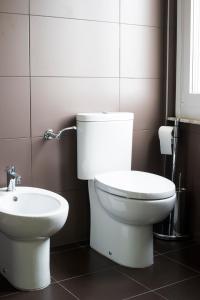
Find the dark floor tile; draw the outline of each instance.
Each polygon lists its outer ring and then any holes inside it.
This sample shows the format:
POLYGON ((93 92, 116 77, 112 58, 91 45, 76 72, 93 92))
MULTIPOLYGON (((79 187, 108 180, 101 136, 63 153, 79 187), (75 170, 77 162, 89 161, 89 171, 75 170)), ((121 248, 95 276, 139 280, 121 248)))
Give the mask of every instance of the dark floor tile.
POLYGON ((51 271, 53 278, 59 281, 65 279, 83 274, 94 272, 102 269, 112 267, 114 264, 110 260, 99 254, 93 250, 87 247, 83 247, 74 250, 58 253, 53 253, 51 256, 51 271))
POLYGON ((78 243, 69 244, 60 246, 52 247, 51 248, 50 252, 52 253, 50 254, 64 252, 66 251, 69 251, 80 248, 81 247, 88 246, 88 244, 85 244, 81 245, 81 244, 77 242, 78 243))
POLYGON ((159 253, 164 253, 170 251, 174 251, 182 249, 188 247, 189 247, 196 243, 195 242, 194 240, 186 240, 172 241, 156 239, 155 237, 154 242, 154 249, 159 253))
POLYGON ((0 275, 0 297, 13 293, 16 293, 17 291, 4 277, 0 275))
POLYGON ((4 297, 1 299, 14 300, 53 300, 57 299, 62 300, 72 300, 77 299, 74 297, 69 293, 61 287, 55 284, 56 285, 51 285, 45 289, 31 292, 19 292, 19 293, 4 297))
POLYGON ((52 284, 56 283, 56 281, 51 275, 51 282, 52 284))
POLYGON ((118 272, 114 270, 106 270, 102 271, 92 274, 83 276, 69 280, 63 281, 61 284, 82 300, 119 300, 133 296, 147 291, 148 290, 134 281, 130 279, 118 272))
POLYGON ((159 254, 157 250, 156 250, 154 246, 153 250, 153 254, 156 255, 158 255, 159 254))
POLYGON ((197 273, 193 272, 182 266, 178 264, 171 261, 165 257, 161 256, 156 256, 154 260, 154 264, 151 267, 139 269, 135 269, 122 267, 117 267, 120 271, 127 274, 139 282, 140 282, 146 286, 151 289, 159 288, 159 287, 179 281, 192 276, 197 275, 197 273))
MULTIPOLYGON (((174 252, 165 254, 165 256, 166 256, 174 260, 182 263, 200 272, 200 245, 197 245, 187 248, 174 252)), ((200 300, 200 297, 199 298, 200 300)))
MULTIPOLYGON (((133 298, 132 299, 140 300, 162 300, 167 298, 164 298, 164 297, 153 292, 150 292, 142 295, 139 295, 133 298)), ((131 299, 130 297, 130 300, 131 300, 131 299)))
POLYGON ((168 287, 158 290, 158 293, 170 300, 199 300, 200 298, 200 277, 196 278, 195 278, 178 283, 169 287, 168 287))

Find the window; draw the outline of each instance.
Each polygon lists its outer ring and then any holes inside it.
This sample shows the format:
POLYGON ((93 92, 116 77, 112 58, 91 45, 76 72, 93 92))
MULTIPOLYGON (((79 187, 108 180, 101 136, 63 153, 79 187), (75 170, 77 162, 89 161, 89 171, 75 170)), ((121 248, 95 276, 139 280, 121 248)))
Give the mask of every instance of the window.
POLYGON ((178 0, 178 6, 177 41, 177 81, 176 104, 176 113, 178 117, 200 120, 200 0, 178 0))
POLYGON ((200 1, 198 0, 192 0, 191 3, 191 18, 190 25, 191 23, 190 36, 190 86, 190 93, 193 94, 200 94, 200 1))

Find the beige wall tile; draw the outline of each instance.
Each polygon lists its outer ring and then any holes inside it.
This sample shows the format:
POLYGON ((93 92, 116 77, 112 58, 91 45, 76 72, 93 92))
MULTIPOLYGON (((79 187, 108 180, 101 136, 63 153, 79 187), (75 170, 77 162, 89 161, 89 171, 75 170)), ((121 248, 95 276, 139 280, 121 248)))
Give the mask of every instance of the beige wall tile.
POLYGON ((161 25, 162 19, 161 21, 163 5, 163 0, 121 0, 121 22, 124 23, 143 25, 150 26, 156 26, 160 27, 161 25))
POLYGON ((31 17, 31 74, 35 76, 67 76, 110 77, 117 77, 119 74, 119 57, 118 40, 119 36, 118 31, 118 24, 86 21, 61 19, 56 18, 31 17))
POLYGON ((0 92, 1 90, 0 97, 0 138, 9 138, 26 137, 30 137, 30 99, 29 78, 27 77, 0 77, 0 92))
POLYGON ((46 77, 44 78, 39 77, 31 79, 32 93, 32 136, 42 136, 45 130, 52 128, 55 130, 59 130, 74 122, 75 115, 79 112, 115 111, 119 109, 119 79, 111 78, 64 78, 46 77))
POLYGON ((134 131, 133 136, 133 159, 132 166, 133 170, 136 170, 148 172, 159 174, 162 174, 162 156, 160 153, 159 141, 158 136, 158 130, 154 131, 146 130, 142 131, 138 130, 140 131, 134 131))
POLYGON ((69 18, 86 19, 106 21, 118 22, 119 18, 119 0, 100 0, 102 1, 96 0, 60 0, 30 0, 30 8, 31 14, 42 15, 61 17, 69 18))
POLYGON ((7 14, 0 14, 0 46, 1 44, 0 51, 0 76, 25 76, 29 75, 29 20, 28 16, 23 15, 7 14))
POLYGON ((121 25, 121 46, 120 57, 121 75, 122 77, 141 78, 159 78, 161 74, 161 33, 160 29, 152 27, 137 26, 131 25, 121 25))
POLYGON ((17 13, 28 14, 29 12, 29 0, 0 0, 0 12, 17 13))
POLYGON ((134 112, 134 130, 150 129, 154 129, 159 127, 161 123, 162 113, 162 99, 161 90, 162 88, 160 79, 134 79, 120 78, 120 111, 127 111, 134 112))
POLYGON ((16 167, 16 171, 22 178, 21 185, 23 185, 27 186, 31 185, 31 144, 29 139, 0 139, 0 185, 1 187, 6 186, 6 167, 13 165, 16 167))
POLYGON ((46 141, 41 138, 33 138, 32 145, 32 180, 33 186, 44 188, 54 191, 65 191, 69 189, 76 189, 81 187, 82 181, 77 179, 77 163, 76 152, 77 154, 76 145, 76 132, 68 132, 63 139, 59 140, 54 140, 46 141))

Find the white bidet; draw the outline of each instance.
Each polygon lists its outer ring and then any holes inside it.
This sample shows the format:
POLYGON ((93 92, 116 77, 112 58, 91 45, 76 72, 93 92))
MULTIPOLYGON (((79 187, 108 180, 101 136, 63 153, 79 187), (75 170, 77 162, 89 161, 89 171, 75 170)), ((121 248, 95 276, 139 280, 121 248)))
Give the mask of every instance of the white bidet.
POLYGON ((7 192, 5 188, 0 190, 0 243, 1 247, 0 260, 0 271, 12 285, 19 289, 28 290, 42 289, 50 284, 50 246, 50 237, 62 228, 66 221, 69 207, 67 202, 62 196, 47 190, 29 187, 18 187, 13 191, 7 192))

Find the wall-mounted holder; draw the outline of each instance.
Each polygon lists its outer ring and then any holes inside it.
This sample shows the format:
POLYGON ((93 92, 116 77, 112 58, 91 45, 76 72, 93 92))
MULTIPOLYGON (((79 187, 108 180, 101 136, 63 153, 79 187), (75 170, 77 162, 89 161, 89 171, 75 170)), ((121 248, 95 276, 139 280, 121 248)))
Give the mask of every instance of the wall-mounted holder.
POLYGON ((63 132, 71 130, 75 130, 77 129, 76 126, 71 126, 73 127, 68 127, 61 130, 57 133, 56 133, 51 129, 46 130, 43 137, 44 137, 45 140, 50 140, 55 139, 59 140, 60 139, 63 132))

